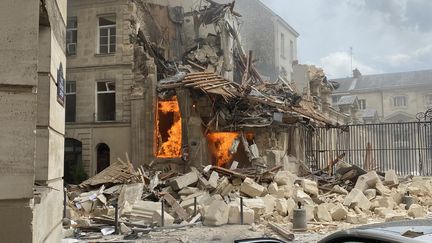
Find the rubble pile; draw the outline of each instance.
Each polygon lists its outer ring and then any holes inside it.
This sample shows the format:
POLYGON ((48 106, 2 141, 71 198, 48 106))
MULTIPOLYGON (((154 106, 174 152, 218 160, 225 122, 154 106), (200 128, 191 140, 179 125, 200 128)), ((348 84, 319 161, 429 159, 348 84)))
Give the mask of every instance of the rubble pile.
POLYGON ((77 186, 70 187, 67 194, 69 200, 67 205, 65 225, 81 232, 96 231, 114 233, 115 206, 118 205, 119 225, 120 233, 127 234, 134 232, 148 232, 163 227, 187 227, 200 222, 206 226, 218 226, 228 224, 255 224, 283 224, 289 224, 293 219, 293 210, 300 205, 305 210, 308 223, 327 225, 338 220, 352 224, 365 224, 371 219, 380 219, 386 221, 425 217, 432 204, 432 179, 414 178, 408 177, 400 180, 395 171, 391 169, 385 173, 367 172, 354 165, 349 165, 341 161, 334 169, 335 173, 332 177, 323 170, 309 173, 303 178, 281 169, 281 165, 258 174, 251 169, 237 169, 233 170, 209 165, 201 170, 191 167, 189 172, 181 175, 171 171, 144 171, 142 167, 138 170, 134 170, 130 162, 121 162, 113 164, 99 174, 77 186), (109 178, 111 171, 120 171, 129 175, 129 179, 123 181, 113 178, 104 182, 103 178, 109 178), (408 195, 413 198, 414 203, 406 207, 403 199, 408 195))

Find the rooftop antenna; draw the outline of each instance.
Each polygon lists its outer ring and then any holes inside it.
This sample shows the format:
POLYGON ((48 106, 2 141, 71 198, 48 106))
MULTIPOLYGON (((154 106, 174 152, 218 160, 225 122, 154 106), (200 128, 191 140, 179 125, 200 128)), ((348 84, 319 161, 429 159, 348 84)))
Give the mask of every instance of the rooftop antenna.
POLYGON ((353 75, 353 47, 350 47, 350 75, 353 75))

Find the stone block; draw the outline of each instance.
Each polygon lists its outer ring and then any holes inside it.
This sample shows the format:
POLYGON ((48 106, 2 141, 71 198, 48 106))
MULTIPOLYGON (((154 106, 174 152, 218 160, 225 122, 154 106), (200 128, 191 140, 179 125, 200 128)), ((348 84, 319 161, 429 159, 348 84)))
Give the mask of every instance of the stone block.
POLYGON ((396 206, 395 202, 394 202, 392 197, 382 197, 377 200, 378 201, 378 205, 379 207, 383 207, 388 208, 392 210, 396 206))
POLYGON ((348 191, 347 190, 343 188, 338 185, 335 185, 332 190, 333 192, 337 192, 338 193, 347 195, 348 193, 348 191))
POLYGON ((279 198, 285 197, 283 198, 289 198, 293 197, 294 193, 294 185, 283 185, 278 187, 278 192, 276 196, 279 198))
POLYGON ((303 179, 301 182, 301 184, 303 188, 304 192, 305 192, 313 196, 318 196, 319 191, 318 190, 317 183, 314 181, 306 179, 303 179))
POLYGON ((262 198, 256 198, 254 199, 243 199, 243 202, 245 206, 253 210, 254 212, 255 220, 259 220, 260 216, 264 214, 266 209, 266 207, 264 201, 263 202, 262 198))
MULTIPOLYGON (((240 205, 239 205, 236 203, 232 203, 228 206, 230 206, 228 222, 228 224, 240 224, 240 205)), ((243 209, 243 223, 248 225, 252 225, 254 222, 255 217, 254 214, 254 210, 244 206, 243 209)))
MULTIPOLYGON (((157 224, 158 226, 162 226, 162 212, 161 210, 157 210, 155 211, 154 211, 152 219, 153 223, 157 224)), ((173 225, 174 221, 174 219, 171 215, 166 212, 164 214, 164 226, 168 226, 173 225)))
POLYGON ((267 189, 268 189, 268 193, 273 195, 277 195, 278 194, 278 190, 279 190, 278 186, 276 182, 271 182, 273 183, 270 183, 267 189))
POLYGON ((218 226, 227 224, 229 216, 230 208, 224 201, 219 200, 215 200, 206 207, 205 211, 205 215, 203 215, 204 220, 203 224, 207 226, 218 226))
POLYGON ((196 193, 200 191, 198 188, 194 187, 188 187, 184 188, 178 192, 178 195, 183 196, 188 196, 196 193))
POLYGON ((279 185, 293 185, 297 177, 297 176, 293 174, 289 171, 278 171, 275 176, 274 178, 274 182, 275 182, 279 185))
POLYGON ((385 174, 384 185, 391 185, 398 184, 399 182, 398 177, 395 170, 387 170, 385 174))
POLYGON ((170 186, 171 186, 173 190, 177 191, 182 189, 195 183, 198 181, 198 177, 196 173, 195 172, 191 172, 179 177, 170 182, 170 186))
POLYGON ((330 222, 332 221, 332 217, 327 208, 324 204, 320 204, 322 205, 318 205, 316 209, 316 219, 321 222, 330 222))
POLYGON ((262 196, 265 190, 265 187, 262 186, 257 183, 253 180, 249 178, 246 178, 243 182, 240 189, 241 192, 251 197, 257 197, 262 196))
POLYGON ((381 181, 377 182, 375 186, 377 193, 378 194, 384 196, 390 196, 391 192, 391 190, 387 187, 383 185, 381 181))
POLYGON ((303 207, 306 211, 306 220, 309 221, 313 221, 315 218, 315 206, 313 205, 304 205, 303 207))
POLYGON ((375 198, 376 196, 376 189, 368 189, 364 191, 364 194, 368 200, 371 200, 375 198))
POLYGON ((350 207, 351 206, 357 206, 362 209, 365 210, 369 210, 369 209, 371 205, 370 201, 368 200, 361 190, 354 188, 353 188, 349 194, 346 197, 344 201, 343 205, 350 207))
POLYGON ((426 212, 423 207, 417 204, 412 204, 408 210, 408 216, 415 218, 422 218, 426 216, 426 212))
POLYGON ((124 235, 128 234, 132 232, 132 229, 131 229, 123 223, 120 223, 120 233, 124 235))
POLYGON ((353 212, 349 212, 346 217, 346 220, 344 220, 348 223, 355 224, 366 224, 368 220, 367 216, 365 214, 361 213, 362 214, 357 214, 353 212))
POLYGON ((278 198, 280 199, 276 199, 276 203, 275 207, 278 214, 284 217, 288 214, 288 204, 286 199, 284 198, 278 198))
POLYGON ((219 176, 217 172, 215 171, 213 171, 210 176, 208 181, 209 183, 210 188, 215 190, 218 185, 219 176))
POLYGON ((391 214, 387 214, 385 218, 385 222, 390 222, 403 220, 408 218, 407 217, 405 213, 389 213, 391 214))
POLYGON ((276 198, 274 196, 270 195, 266 195, 265 197, 262 197, 263 202, 264 200, 265 208, 265 213, 268 214, 273 212, 276 204, 276 198))
POLYGON ((386 218, 387 215, 394 214, 394 211, 388 208, 384 207, 378 207, 374 209, 374 214, 375 214, 382 218, 386 218))
POLYGON ((297 206, 296 201, 295 203, 294 199, 290 198, 288 199, 287 200, 287 210, 288 214, 290 217, 291 219, 293 215, 293 213, 294 208, 298 207, 297 206))
POLYGON ((377 182, 380 181, 379 177, 376 173, 375 171, 371 171, 366 174, 359 176, 355 185, 355 188, 360 190, 363 192, 369 188, 374 188, 377 182))
POLYGON ((314 205, 313 201, 310 196, 301 190, 299 189, 296 190, 295 199, 296 201, 301 203, 303 205, 314 205))
POLYGON ((120 192, 120 193, 118 201, 120 215, 124 214, 124 210, 126 202, 130 205, 134 205, 135 202, 141 199, 143 192, 144 184, 142 183, 135 183, 137 184, 123 185, 123 186, 120 192))
POLYGON ((340 203, 338 203, 331 209, 330 213, 333 220, 338 221, 342 220, 343 219, 347 216, 348 212, 348 211, 345 207, 345 206, 340 203))

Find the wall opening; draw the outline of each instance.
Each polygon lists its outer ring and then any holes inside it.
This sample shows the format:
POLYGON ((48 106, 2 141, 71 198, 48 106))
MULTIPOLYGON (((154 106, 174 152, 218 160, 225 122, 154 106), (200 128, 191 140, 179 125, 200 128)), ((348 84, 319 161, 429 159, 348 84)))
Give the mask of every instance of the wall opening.
POLYGON ((64 161, 64 182, 67 184, 78 184, 87 179, 88 177, 85 171, 84 167, 82 163, 82 143, 75 139, 69 138, 65 138, 64 161))
POLYGON ((177 97, 174 96, 172 99, 166 100, 158 100, 157 116, 156 123, 156 147, 155 156, 159 158, 180 158, 182 154, 182 131, 180 110, 178 104, 177 97))
MULTIPOLYGON (((207 142, 210 154, 212 164, 222 167, 230 167, 233 161, 239 162, 239 167, 247 167, 251 165, 249 161, 248 157, 245 151, 243 143, 241 141, 239 132, 212 132, 207 134, 207 142)), ((253 140, 254 135, 251 133, 246 133, 245 137, 248 142, 247 147, 253 140)))
POLYGON ((110 149, 108 145, 104 143, 101 143, 97 145, 97 173, 98 173, 102 171, 110 165, 110 149))

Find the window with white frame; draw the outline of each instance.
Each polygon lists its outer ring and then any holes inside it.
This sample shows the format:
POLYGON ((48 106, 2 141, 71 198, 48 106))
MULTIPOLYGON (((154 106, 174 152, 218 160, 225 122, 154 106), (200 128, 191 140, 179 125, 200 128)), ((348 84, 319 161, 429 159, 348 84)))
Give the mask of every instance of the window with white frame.
POLYGON ((393 97, 393 106, 396 107, 406 107, 407 105, 407 97, 402 95, 398 96, 393 97))
POLYGON ((66 49, 67 55, 76 55, 77 45, 77 17, 68 17, 67 23, 66 40, 66 49))
POLYGON ((115 15, 111 15, 113 16, 103 16, 99 17, 99 33, 98 44, 99 44, 98 48, 99 54, 106 54, 115 53, 116 49, 116 19, 115 15))
POLYGON ((282 58, 285 58, 285 37, 283 33, 281 33, 280 38, 280 54, 282 58))
POLYGON ((366 108, 366 100, 364 99, 359 99, 358 102, 360 111, 361 110, 365 110, 366 108))
POLYGON ((74 81, 66 81, 66 96, 65 115, 65 121, 68 122, 75 122, 76 116, 76 82, 74 81))
POLYGON ((104 81, 102 82, 97 82, 97 108, 96 113, 97 121, 114 121, 115 119, 115 83, 111 81, 104 81))

